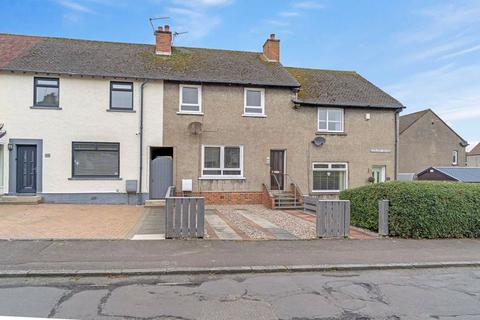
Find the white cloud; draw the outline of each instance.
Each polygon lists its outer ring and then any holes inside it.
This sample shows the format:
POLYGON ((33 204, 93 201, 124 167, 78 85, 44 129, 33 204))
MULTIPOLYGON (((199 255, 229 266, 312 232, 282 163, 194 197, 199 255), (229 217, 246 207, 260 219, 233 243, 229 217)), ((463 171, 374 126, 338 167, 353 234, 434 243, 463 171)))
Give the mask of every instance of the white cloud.
POLYGON ((293 3, 292 7, 294 8, 301 9, 323 9, 324 7, 324 5, 315 1, 299 1, 294 3, 293 3))
POLYGON ((451 63, 438 68, 418 73, 406 78, 394 85, 386 87, 385 90, 397 98, 407 106, 413 110, 423 108, 431 108, 448 121, 454 122, 458 120, 480 118, 480 90, 478 90, 478 83, 480 83, 480 65, 474 65, 458 66, 457 64, 451 63))
POLYGON ((280 11, 278 15, 284 17, 295 17, 300 15, 300 13, 295 11, 282 11, 281 13, 280 11))
POLYGON ((480 44, 477 44, 477 45, 454 52, 447 54, 441 57, 441 60, 448 59, 456 57, 470 53, 480 51, 480 44))
POLYGON ((166 8, 166 13, 172 20, 177 32, 188 32, 188 39, 193 40, 199 39, 206 36, 212 32, 217 26, 221 24, 221 20, 220 16, 211 11, 215 8, 230 4, 233 0, 172 0, 172 6, 166 8))
POLYGON ((59 0, 56 2, 65 8, 80 13, 88 13, 92 14, 96 13, 95 11, 84 5, 74 1, 70 0, 59 0))

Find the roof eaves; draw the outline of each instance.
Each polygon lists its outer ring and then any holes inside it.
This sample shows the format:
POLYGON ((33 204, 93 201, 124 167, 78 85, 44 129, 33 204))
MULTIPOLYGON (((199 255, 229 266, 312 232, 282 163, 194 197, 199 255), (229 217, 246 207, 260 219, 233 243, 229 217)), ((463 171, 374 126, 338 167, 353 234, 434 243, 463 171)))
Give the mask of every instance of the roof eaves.
POLYGON ((292 99, 293 103, 300 105, 308 106, 313 107, 323 106, 330 107, 336 106, 341 107, 350 107, 371 108, 394 109, 398 109, 398 110, 406 108, 405 106, 401 105, 396 106, 394 105, 375 105, 369 104, 353 103, 355 102, 349 103, 330 103, 311 101, 306 101, 298 99, 292 99))

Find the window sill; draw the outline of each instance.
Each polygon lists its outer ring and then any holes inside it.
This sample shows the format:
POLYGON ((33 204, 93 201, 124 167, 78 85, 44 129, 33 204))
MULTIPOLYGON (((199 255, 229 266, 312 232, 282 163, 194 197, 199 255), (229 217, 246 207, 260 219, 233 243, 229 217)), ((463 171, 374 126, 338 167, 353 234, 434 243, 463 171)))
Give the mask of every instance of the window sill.
POLYGON ((104 177, 70 177, 72 178, 68 178, 68 180, 99 180, 114 181, 123 180, 122 178, 118 177, 110 177, 112 178, 104 177))
POLYGON ((30 106, 30 109, 35 109, 52 110, 62 110, 62 108, 57 106, 58 107, 52 106, 30 106))
POLYGON ((136 110, 130 109, 108 109, 105 111, 110 112, 128 113, 136 113, 136 110))
POLYGON ((268 116, 261 114, 244 114, 246 113, 242 114, 242 117, 246 117, 261 118, 265 118, 268 116))
POLYGON ((187 115, 198 116, 202 116, 205 114, 202 112, 180 112, 180 111, 175 114, 180 115, 187 115))
POLYGON ((348 134, 345 132, 341 132, 325 131, 318 131, 314 134, 319 135, 332 135, 345 136, 348 134))
POLYGON ((312 190, 312 194, 338 194, 342 191, 340 190, 312 190))
POLYGON ((226 177, 221 176, 217 177, 207 176, 202 176, 204 177, 199 177, 198 180, 246 180, 246 178, 244 177, 226 177))

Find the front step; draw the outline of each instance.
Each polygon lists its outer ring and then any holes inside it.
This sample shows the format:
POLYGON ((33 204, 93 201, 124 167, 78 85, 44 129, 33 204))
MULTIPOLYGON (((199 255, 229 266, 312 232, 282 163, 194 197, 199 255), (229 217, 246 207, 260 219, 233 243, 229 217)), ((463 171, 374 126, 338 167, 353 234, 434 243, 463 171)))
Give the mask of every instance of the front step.
POLYGON ((283 191, 284 192, 273 194, 273 208, 276 209, 282 210, 287 209, 303 209, 303 203, 301 198, 295 198, 295 197, 292 193, 283 191))
POLYGON ((146 200, 144 206, 147 207, 165 207, 165 205, 166 201, 162 199, 149 199, 151 200, 146 200))
POLYGON ((4 204, 7 205, 35 205, 41 203, 43 197, 39 196, 0 196, 0 205, 4 204))

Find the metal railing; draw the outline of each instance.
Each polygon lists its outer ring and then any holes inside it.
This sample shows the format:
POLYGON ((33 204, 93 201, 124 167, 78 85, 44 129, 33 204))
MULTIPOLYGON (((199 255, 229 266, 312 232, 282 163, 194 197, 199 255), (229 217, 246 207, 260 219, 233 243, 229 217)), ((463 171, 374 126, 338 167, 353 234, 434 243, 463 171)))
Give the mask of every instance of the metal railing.
MULTIPOLYGON (((278 188, 281 186, 279 185, 281 185, 277 176, 281 175, 283 179, 283 188, 285 188, 285 186, 293 186, 294 203, 296 204, 300 201, 299 200, 303 199, 303 195, 299 187, 295 182, 291 176, 287 173, 282 174, 270 173, 270 176, 273 177, 278 188), (288 183, 290 180, 290 184, 288 183)), ((271 182, 270 180, 270 189, 272 189, 271 182)))

